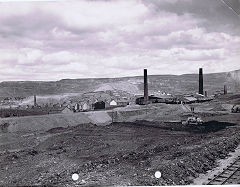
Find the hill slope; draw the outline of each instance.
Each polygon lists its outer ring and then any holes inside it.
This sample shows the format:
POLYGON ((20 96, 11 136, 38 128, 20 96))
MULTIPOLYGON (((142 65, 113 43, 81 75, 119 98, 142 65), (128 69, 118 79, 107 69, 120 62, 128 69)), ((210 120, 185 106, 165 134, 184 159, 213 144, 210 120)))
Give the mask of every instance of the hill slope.
MULTIPOLYGON (((135 77, 112 78, 84 79, 65 79, 57 81, 48 81, 44 82, 40 81, 23 81, 1 82, 0 85, 0 98, 9 97, 18 97, 16 96, 25 97, 32 96, 33 94, 42 95, 52 95, 68 93, 83 93, 87 92, 112 90, 126 92, 132 94, 137 94, 142 93, 143 89, 143 76, 139 76, 135 77)), ((149 87, 149 91, 153 93, 154 92, 159 91, 171 93, 194 93, 198 91, 198 74, 186 74, 182 75, 148 75, 149 87)), ((206 74, 204 76, 204 89, 210 94, 218 90, 223 90, 223 86, 225 83, 228 87, 228 90, 232 92, 236 92, 240 90, 240 70, 236 70, 236 71, 220 73, 206 74)))

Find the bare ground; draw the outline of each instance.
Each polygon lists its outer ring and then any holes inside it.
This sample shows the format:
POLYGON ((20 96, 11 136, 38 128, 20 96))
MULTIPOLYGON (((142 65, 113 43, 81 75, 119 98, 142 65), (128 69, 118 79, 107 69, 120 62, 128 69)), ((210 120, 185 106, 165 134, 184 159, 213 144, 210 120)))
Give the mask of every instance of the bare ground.
POLYGON ((74 184, 86 185, 173 185, 190 184, 200 173, 204 173, 216 166, 218 158, 224 158, 240 144, 240 114, 216 114, 212 122, 212 115, 202 115, 209 121, 201 127, 191 126, 185 126, 180 123, 139 121, 126 123, 114 123, 108 126, 101 127, 90 124, 84 124, 74 127, 52 129, 46 132, 25 134, 7 133, 0 134, 0 185, 41 185, 46 184, 70 186, 74 184), (73 173, 78 173, 81 178, 75 182, 71 179, 73 173), (162 176, 159 180, 154 177, 154 173, 158 170, 162 172, 162 176))

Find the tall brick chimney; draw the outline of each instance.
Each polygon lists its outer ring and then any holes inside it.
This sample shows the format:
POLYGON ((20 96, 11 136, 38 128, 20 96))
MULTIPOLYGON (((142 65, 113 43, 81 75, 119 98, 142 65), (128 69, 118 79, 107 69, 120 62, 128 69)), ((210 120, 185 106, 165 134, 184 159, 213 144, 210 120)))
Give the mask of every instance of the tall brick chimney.
POLYGON ((203 94, 202 95, 204 94, 203 89, 203 69, 201 68, 199 68, 199 94, 203 94))
POLYGON ((147 73, 147 69, 144 69, 144 103, 147 104, 148 102, 148 86, 147 73))

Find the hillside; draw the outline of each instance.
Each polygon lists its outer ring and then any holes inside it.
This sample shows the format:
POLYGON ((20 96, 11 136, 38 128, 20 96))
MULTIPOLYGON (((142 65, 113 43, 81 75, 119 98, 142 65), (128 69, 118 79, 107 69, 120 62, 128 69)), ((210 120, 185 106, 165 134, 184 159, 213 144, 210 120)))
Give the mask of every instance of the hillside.
MULTIPOLYGON (((9 97, 26 97, 34 95, 32 94, 43 95, 55 95, 67 93, 83 93, 97 91, 103 91, 112 90, 126 92, 130 94, 137 94, 142 93, 143 89, 143 76, 139 76, 135 77, 110 78, 82 79, 65 79, 57 81, 48 81, 44 82, 40 81, 18 81, 0 82, 0 98, 9 97)), ((182 75, 148 75, 149 88, 150 94, 158 91, 172 93, 194 93, 198 91, 198 74, 186 74, 182 75)), ((209 94, 211 94, 218 90, 222 90, 225 83, 228 86, 228 90, 232 92, 236 92, 240 90, 240 70, 236 70, 236 71, 220 73, 204 74, 204 90, 208 91, 209 94)))

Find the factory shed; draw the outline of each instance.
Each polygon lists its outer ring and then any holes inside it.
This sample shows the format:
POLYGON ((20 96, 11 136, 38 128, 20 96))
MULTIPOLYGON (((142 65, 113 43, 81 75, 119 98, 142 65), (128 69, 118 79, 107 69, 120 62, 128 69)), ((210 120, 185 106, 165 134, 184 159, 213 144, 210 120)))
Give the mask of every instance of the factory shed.
POLYGON ((105 109, 105 102, 103 101, 99 101, 95 103, 94 102, 94 107, 95 111, 97 109, 105 109))
MULTIPOLYGON (((148 99, 149 103, 164 103, 164 99, 154 96, 149 96, 148 99)), ((144 97, 140 97, 136 99, 136 104, 142 105, 146 104, 145 103, 144 97)))
POLYGON ((184 103, 188 103, 188 104, 192 103, 196 103, 198 101, 195 97, 189 96, 185 96, 184 98, 183 96, 182 102, 184 103))
POLYGON ((163 103, 172 104, 176 104, 177 102, 177 98, 172 96, 173 95, 168 94, 170 95, 166 94, 163 94, 165 95, 158 95, 160 96, 157 95, 158 98, 161 99, 162 104, 163 103))

